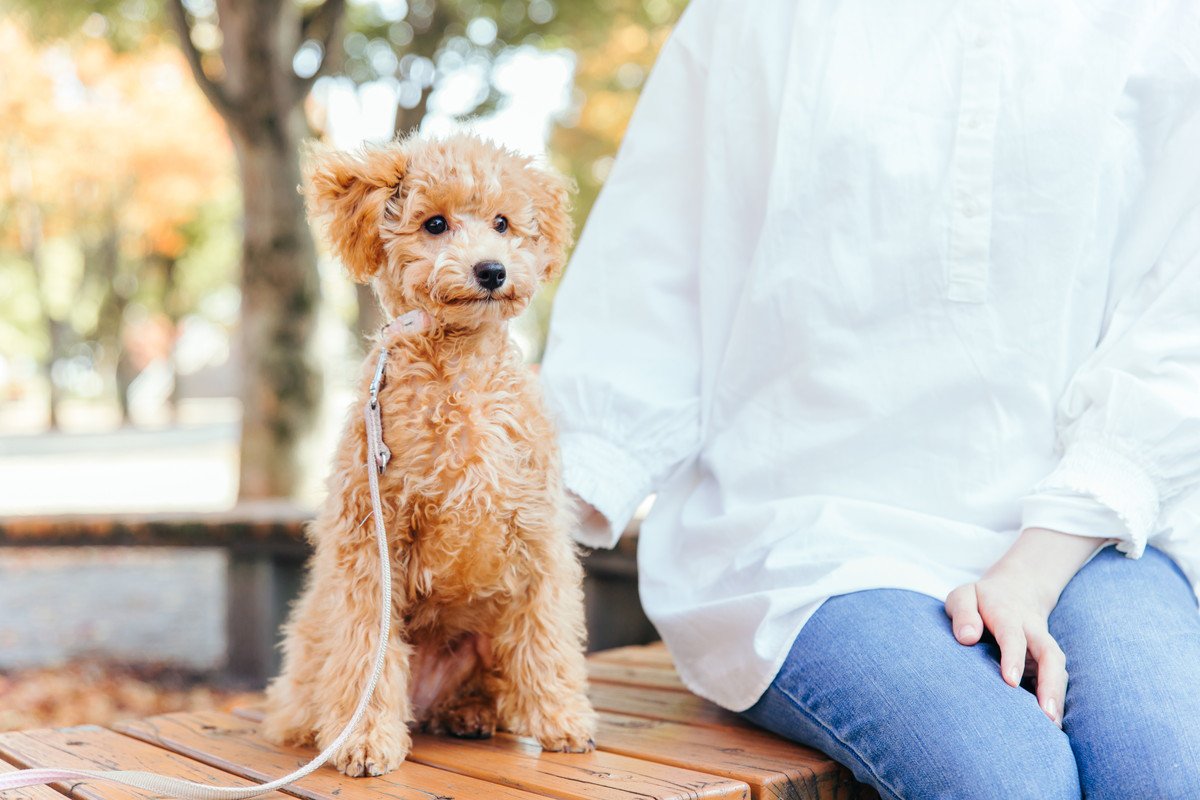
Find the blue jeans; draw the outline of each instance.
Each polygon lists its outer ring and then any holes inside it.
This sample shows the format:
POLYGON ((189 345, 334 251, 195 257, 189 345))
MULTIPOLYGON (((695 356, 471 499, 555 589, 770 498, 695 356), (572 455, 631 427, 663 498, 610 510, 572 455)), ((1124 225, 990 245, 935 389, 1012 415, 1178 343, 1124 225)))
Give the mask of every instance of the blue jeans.
POLYGON ((1095 556, 1069 583, 1049 620, 1049 630, 1065 652, 1069 677, 1062 731, 1043 715, 1032 692, 1004 684, 998 669, 999 650, 991 640, 969 648, 955 642, 941 601, 913 591, 884 589, 857 592, 828 599, 802 629, 774 683, 745 715, 756 724, 832 756, 886 798, 1178 798, 1200 798, 1200 620, 1195 597, 1177 565, 1158 549, 1148 548, 1141 560, 1129 560, 1110 546, 1095 556))

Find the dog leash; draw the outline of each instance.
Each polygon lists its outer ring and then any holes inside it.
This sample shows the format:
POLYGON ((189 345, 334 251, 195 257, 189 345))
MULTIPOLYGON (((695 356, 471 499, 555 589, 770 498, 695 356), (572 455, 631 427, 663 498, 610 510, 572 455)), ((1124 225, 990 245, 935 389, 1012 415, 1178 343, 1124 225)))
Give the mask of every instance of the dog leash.
MULTIPOLYGON (((364 687, 355 711, 337 738, 312 760, 292 773, 264 784, 248 786, 212 786, 142 771, 110 770, 97 771, 47 768, 25 769, 0 775, 0 791, 36 786, 57 781, 106 781, 186 800, 241 800, 265 794, 302 779, 323 766, 354 732, 360 723, 372 698, 383 669, 391 624, 392 591, 390 561, 378 479, 392 457, 383 440, 379 393, 383 383, 388 351, 382 347, 364 410, 367 439, 367 469, 380 568, 380 618, 379 641, 371 676, 364 687)), ((393 323, 406 330, 413 330, 418 323, 409 313, 393 323)))

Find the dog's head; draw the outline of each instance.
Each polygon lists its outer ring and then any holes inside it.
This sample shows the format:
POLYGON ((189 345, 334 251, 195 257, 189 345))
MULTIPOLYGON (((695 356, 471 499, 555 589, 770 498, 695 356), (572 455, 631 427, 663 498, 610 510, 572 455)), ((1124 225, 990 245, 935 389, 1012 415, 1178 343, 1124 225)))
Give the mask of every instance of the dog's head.
POLYGON ((315 148, 308 156, 306 191, 310 216, 324 224, 330 243, 355 281, 372 283, 385 308, 392 314, 418 308, 447 326, 470 327, 513 317, 526 307, 539 284, 552 278, 560 272, 571 237, 568 182, 523 157, 469 134, 438 140, 415 138, 349 153, 315 148))

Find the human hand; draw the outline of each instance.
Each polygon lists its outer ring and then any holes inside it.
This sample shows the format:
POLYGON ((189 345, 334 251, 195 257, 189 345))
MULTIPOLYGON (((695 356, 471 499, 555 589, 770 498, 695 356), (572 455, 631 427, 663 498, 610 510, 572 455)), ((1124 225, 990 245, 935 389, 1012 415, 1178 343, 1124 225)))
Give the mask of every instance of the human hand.
POLYGON ((993 569, 979 581, 962 585, 949 594, 945 605, 956 639, 963 645, 975 645, 980 641, 985 627, 993 634, 1001 651, 1000 669, 1004 681, 1015 688, 1026 675, 1037 675, 1037 700, 1045 715, 1060 727, 1068 678, 1064 653, 1048 631, 1048 618, 1053 605, 1031 580, 1005 568, 993 569))
POLYGON ((1061 727, 1068 678, 1065 655, 1048 631, 1048 619, 1068 581, 1105 540, 1037 528, 1025 529, 1006 554, 978 581, 962 585, 949 594, 945 605, 956 639, 963 645, 971 646, 979 642, 985 629, 991 631, 1001 651, 1000 669, 1003 679, 1012 686, 1018 686, 1023 676, 1037 674, 1037 700, 1046 716, 1061 727))

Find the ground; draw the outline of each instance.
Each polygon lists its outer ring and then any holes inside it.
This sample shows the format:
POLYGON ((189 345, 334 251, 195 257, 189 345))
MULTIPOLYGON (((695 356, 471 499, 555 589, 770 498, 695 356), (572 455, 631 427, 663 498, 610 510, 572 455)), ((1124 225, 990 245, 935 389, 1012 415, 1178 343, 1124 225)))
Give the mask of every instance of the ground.
POLYGON ((107 725, 120 719, 187 710, 227 710, 254 702, 256 695, 214 682, 211 676, 160 666, 132 666, 96 661, 79 661, 60 666, 13 671, 0 673, 0 731, 85 724, 107 725))

